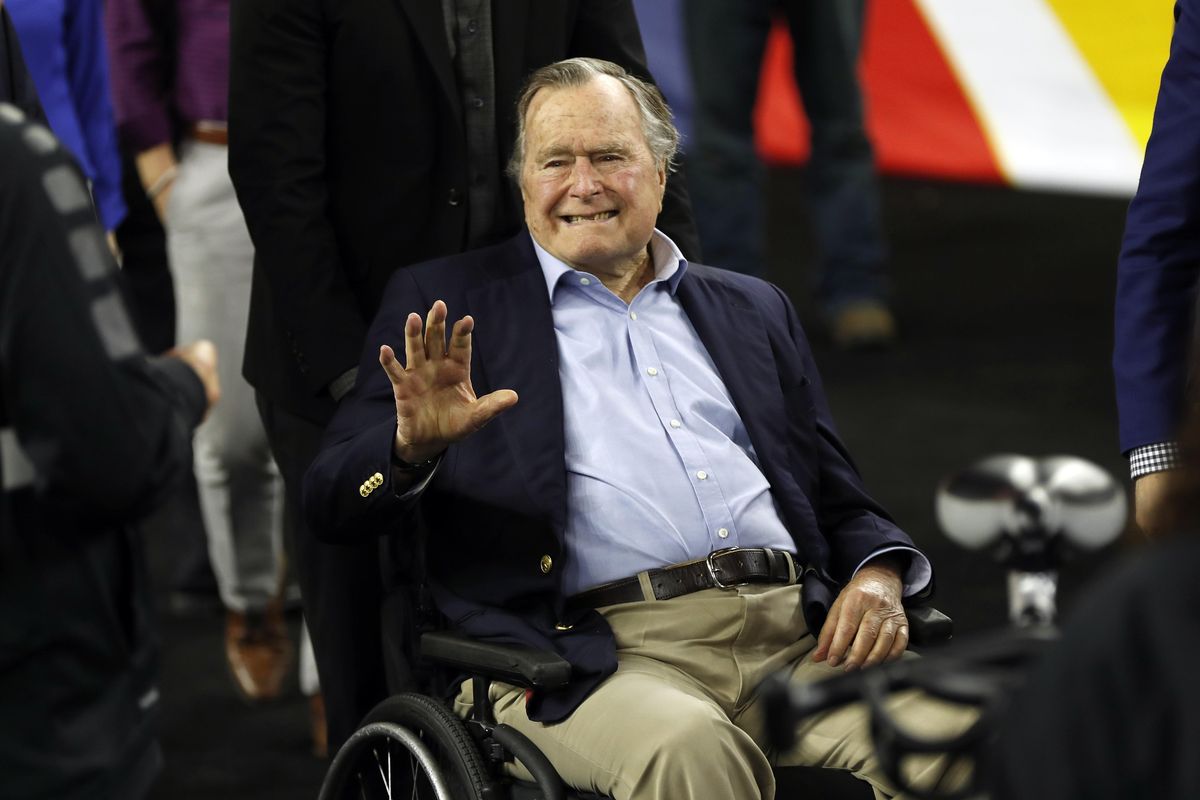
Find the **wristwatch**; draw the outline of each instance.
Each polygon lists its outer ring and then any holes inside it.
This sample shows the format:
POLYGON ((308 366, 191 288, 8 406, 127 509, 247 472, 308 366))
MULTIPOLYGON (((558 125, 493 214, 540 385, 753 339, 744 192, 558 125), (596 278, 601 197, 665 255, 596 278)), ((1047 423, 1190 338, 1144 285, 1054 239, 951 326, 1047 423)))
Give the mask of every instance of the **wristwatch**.
POLYGON ((438 453, 428 459, 418 463, 410 463, 400 458, 393 449, 391 456, 391 463, 393 468, 407 474, 418 474, 426 471, 438 463, 444 454, 444 451, 438 453))

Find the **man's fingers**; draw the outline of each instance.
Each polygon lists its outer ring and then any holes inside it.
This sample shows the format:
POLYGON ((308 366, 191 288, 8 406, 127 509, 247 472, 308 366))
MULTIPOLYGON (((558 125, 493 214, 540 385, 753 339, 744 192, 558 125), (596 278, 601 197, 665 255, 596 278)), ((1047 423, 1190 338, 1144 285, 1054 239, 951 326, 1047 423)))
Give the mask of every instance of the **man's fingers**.
POLYGON ((518 401, 518 395, 514 390, 502 389, 493 392, 478 399, 473 416, 474 430, 481 428, 501 413, 515 405, 518 401))
MULTIPOLYGON (((878 633, 869 649, 861 658, 857 658, 857 653, 852 653, 850 661, 847 665, 848 669, 872 666, 888 659, 898 634, 899 627, 893 620, 886 620, 880 625, 878 633)), ((858 650, 858 641, 854 650, 858 650)))
POLYGON ((900 658, 907 648, 909 643, 909 629, 907 624, 899 626, 890 651, 885 658, 886 661, 891 661, 900 658))
POLYGON ((444 359, 446 352, 446 330, 447 308, 444 302, 440 300, 436 300, 430 309, 426 318, 424 351, 428 359, 432 361, 436 361, 444 359))
POLYGON ((838 666, 844 659, 848 650, 853 642, 858 629, 857 619, 847 619, 845 613, 839 615, 833 631, 832 638, 828 647, 827 660, 830 666, 838 666))
POLYGON ((837 622, 840 616, 841 596, 838 596, 832 605, 817 637, 817 644, 811 656, 814 662, 820 662, 826 659, 830 645, 832 642, 837 622))
POLYGON ((845 666, 847 670, 856 669, 864 665, 881 635, 883 635, 883 627, 878 617, 870 612, 862 617, 858 626, 854 632, 854 637, 848 648, 845 660, 845 666))
POLYGON ((471 358, 474 321, 472 317, 466 316, 454 324, 449 344, 448 354, 451 359, 458 362, 469 369, 471 358))
POLYGON ((420 316, 414 312, 409 314, 406 320, 404 331, 405 335, 406 368, 415 369, 424 364, 426 360, 422 321, 420 316))
POLYGON ((401 383, 404 379, 404 368, 398 361, 392 348, 387 345, 381 345, 379 355, 379 362, 384 369, 393 385, 401 383))

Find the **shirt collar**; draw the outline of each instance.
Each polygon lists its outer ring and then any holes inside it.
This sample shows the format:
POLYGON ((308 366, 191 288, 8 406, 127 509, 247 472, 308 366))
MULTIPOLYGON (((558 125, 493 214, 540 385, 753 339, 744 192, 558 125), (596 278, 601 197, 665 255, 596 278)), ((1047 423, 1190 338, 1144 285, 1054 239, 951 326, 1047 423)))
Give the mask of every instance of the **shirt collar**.
MULTIPOLYGON (((688 263, 674 242, 658 229, 654 229, 649 245, 655 275, 652 282, 663 281, 672 295, 676 292, 679 282, 686 271, 688 263)), ((549 296, 553 306, 556 289, 565 275, 592 275, 574 269, 545 250, 531 234, 530 237, 545 279, 549 296)))

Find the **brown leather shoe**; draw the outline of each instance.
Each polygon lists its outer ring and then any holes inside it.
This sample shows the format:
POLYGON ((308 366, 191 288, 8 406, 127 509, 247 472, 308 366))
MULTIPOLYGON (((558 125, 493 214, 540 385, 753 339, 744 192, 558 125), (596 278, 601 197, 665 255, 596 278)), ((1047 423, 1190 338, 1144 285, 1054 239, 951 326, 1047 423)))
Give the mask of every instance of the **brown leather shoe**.
POLYGON ((314 756, 320 759, 328 758, 327 729, 325 707, 322 693, 309 696, 309 706, 312 740, 312 752, 314 756))
POLYGON ((893 316, 887 307, 878 301, 869 300, 852 303, 840 309, 830 320, 830 334, 834 344, 840 348, 849 350, 858 349, 883 348, 890 346, 896 338, 896 324, 893 316))
POLYGON ((275 699, 280 695, 283 682, 291 666, 294 652, 278 605, 274 604, 264 611, 243 613, 231 611, 227 613, 225 644, 226 655, 235 687, 243 698, 249 701, 259 701, 275 699))

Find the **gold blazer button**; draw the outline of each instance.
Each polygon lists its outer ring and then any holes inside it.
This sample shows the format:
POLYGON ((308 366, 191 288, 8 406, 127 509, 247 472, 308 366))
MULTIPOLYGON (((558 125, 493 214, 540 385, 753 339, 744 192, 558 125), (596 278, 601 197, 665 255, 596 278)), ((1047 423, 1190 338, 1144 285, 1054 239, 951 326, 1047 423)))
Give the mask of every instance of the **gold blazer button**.
POLYGON ((550 555, 543 555, 540 560, 540 569, 543 574, 548 574, 551 572, 553 565, 553 561, 550 555))

